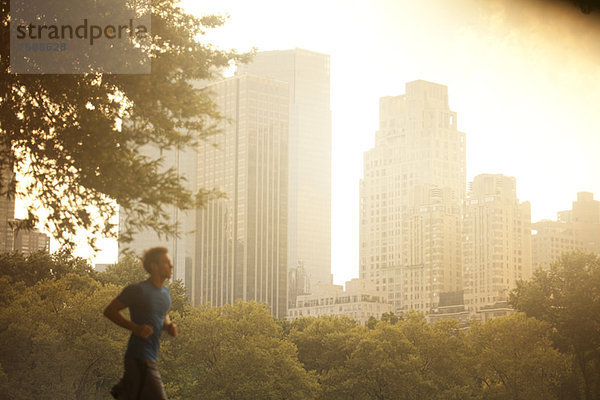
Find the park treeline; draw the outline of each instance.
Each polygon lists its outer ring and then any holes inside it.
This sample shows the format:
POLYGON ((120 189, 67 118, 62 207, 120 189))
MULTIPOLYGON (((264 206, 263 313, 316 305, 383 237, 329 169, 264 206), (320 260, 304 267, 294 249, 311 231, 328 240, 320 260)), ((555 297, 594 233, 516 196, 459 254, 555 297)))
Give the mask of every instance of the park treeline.
MULTIPOLYGON (((448 320, 429 325, 421 314, 411 313, 400 317, 391 315, 362 327, 350 318, 302 318, 293 322, 273 319, 264 305, 253 302, 242 302, 221 307, 189 306, 184 286, 180 282, 170 283, 173 303, 170 315, 181 331, 176 339, 163 334, 159 364, 169 399, 460 399, 600 399, 600 259, 592 255, 573 253, 562 257, 549 271, 537 271, 531 281, 520 283, 511 296, 512 305, 521 312, 484 323, 473 322, 468 329, 460 329, 456 321, 448 320)), ((103 272, 96 272, 83 260, 64 254, 36 253, 26 257, 18 253, 0 253, 0 399, 107 399, 109 390, 122 374, 122 359, 128 333, 102 317, 102 310, 126 284, 146 278, 138 260, 127 258, 103 272)))

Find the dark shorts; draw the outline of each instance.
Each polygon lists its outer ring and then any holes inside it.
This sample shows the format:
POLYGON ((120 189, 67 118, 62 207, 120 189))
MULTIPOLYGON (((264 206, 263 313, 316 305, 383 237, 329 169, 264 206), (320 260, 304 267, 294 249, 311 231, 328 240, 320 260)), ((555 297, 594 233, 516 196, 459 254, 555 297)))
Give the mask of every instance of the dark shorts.
POLYGON ((157 367, 157 363, 153 360, 143 359, 125 358, 124 362, 125 366, 123 378, 112 388, 111 393, 113 397, 117 399, 138 400, 167 400, 160 374, 157 367))

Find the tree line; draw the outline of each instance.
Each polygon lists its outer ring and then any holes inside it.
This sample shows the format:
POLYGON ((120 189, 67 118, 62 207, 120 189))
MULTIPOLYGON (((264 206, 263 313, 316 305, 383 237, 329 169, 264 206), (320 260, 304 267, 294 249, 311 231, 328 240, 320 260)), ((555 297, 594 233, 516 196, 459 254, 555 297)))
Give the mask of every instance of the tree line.
MULTIPOLYGON (((598 399, 600 395, 600 257, 575 252, 564 256, 547 271, 538 271, 530 281, 520 283, 511 295, 511 302, 519 313, 483 323, 473 322, 467 330, 460 329, 456 321, 445 320, 429 325, 422 314, 388 315, 380 321, 363 326, 348 317, 301 318, 292 322, 274 319, 265 305, 253 302, 242 302, 221 307, 191 306, 182 282, 170 283, 173 304, 170 315, 180 328, 180 335, 175 339, 163 334, 159 361, 166 389, 171 399, 491 399, 598 399)), ((145 273, 137 259, 127 258, 99 273, 83 260, 64 253, 55 254, 35 253, 27 257, 19 253, 3 253, 0 257, 0 396, 7 399, 106 399, 111 386, 121 377, 123 355, 128 333, 102 317, 102 310, 126 284, 145 279, 145 273)))

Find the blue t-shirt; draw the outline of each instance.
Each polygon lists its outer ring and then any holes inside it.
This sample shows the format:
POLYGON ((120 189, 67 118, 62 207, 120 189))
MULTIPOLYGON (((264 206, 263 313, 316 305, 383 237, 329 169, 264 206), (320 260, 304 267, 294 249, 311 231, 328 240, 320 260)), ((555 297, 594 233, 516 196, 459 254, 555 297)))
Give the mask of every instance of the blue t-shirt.
POLYGON ((153 333, 145 339, 139 337, 132 333, 130 337, 125 355, 126 358, 135 358, 156 360, 159 347, 159 342, 165 318, 171 304, 170 295, 170 290, 166 285, 161 288, 155 287, 149 279, 138 283, 127 286, 117 297, 122 304, 129 308, 131 320, 135 323, 141 325, 150 325, 153 329, 153 333))

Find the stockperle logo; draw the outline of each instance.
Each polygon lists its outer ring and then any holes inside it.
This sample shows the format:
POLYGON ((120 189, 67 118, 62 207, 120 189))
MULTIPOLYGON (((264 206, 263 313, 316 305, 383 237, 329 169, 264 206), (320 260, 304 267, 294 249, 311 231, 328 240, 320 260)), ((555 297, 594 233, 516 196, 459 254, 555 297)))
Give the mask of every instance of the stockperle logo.
POLYGON ((64 74, 97 73, 138 74, 150 73, 150 60, 149 51, 151 47, 150 12, 150 0, 11 0, 10 17, 10 72, 21 74, 64 74))

